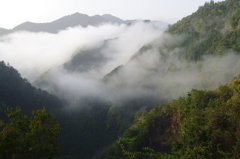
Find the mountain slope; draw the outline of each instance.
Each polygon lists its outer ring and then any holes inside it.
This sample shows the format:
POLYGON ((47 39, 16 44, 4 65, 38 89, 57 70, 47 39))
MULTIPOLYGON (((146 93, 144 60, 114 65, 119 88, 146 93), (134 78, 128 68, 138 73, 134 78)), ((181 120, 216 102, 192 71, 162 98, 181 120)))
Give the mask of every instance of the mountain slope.
POLYGON ((239 39, 240 31, 240 16, 239 1, 235 0, 227 0, 227 1, 215 3, 212 0, 209 4, 208 2, 203 6, 199 7, 198 11, 186 17, 174 24, 169 26, 169 28, 164 32, 168 35, 175 35, 175 39, 178 37, 177 41, 172 39, 171 45, 169 39, 166 43, 163 36, 160 40, 146 46, 141 49, 145 49, 145 53, 149 48, 149 50, 158 43, 163 41, 165 43, 163 48, 159 47, 159 52, 164 51, 164 49, 173 50, 177 48, 183 48, 179 51, 179 55, 181 59, 192 60, 196 61, 202 59, 204 55, 210 55, 219 56, 231 52, 240 52, 240 37, 239 39))
POLYGON ((239 1, 235 0, 228 0, 224 2, 215 3, 212 1, 199 8, 198 11, 189 16, 184 18, 180 21, 173 25, 168 28, 167 33, 181 35, 185 35, 185 40, 183 40, 181 44, 180 42, 177 47, 184 47, 184 50, 181 56, 189 60, 199 60, 205 55, 211 54, 212 55, 220 55, 225 54, 228 52, 240 52, 240 37, 239 39, 240 31, 240 6, 239 1))
POLYGON ((223 85, 216 89, 211 91, 193 90, 188 93, 187 97, 182 97, 177 100, 174 100, 165 106, 158 106, 147 112, 137 112, 135 120, 135 124, 125 131, 123 136, 119 138, 115 144, 99 158, 120 158, 124 159, 131 158, 137 159, 152 158, 180 158, 184 159, 201 158, 240 158, 239 145, 240 136, 239 131, 240 127, 239 120, 239 108, 240 94, 239 89, 240 83, 240 79, 235 79, 230 83, 223 85))
POLYGON ((25 114, 30 115, 33 110, 41 109, 45 107, 47 110, 53 113, 59 112, 63 107, 63 103, 55 96, 50 94, 45 91, 36 88, 32 86, 31 85, 27 80, 22 78, 18 71, 16 70, 12 67, 7 65, 2 61, 0 64, 0 101, 4 103, 6 103, 0 107, 1 112, 0 113, 2 114, 5 108, 3 107, 6 106, 15 107, 19 106, 25 114))
POLYGON ((59 135, 58 143, 61 146, 62 156, 67 156, 67 158, 74 158, 78 156, 82 158, 85 158, 93 156, 95 152, 98 153, 102 151, 101 148, 111 144, 116 137, 109 133, 107 126, 107 121, 108 111, 111 106, 106 102, 100 99, 93 98, 82 97, 82 99, 75 103, 75 109, 68 108, 66 104, 59 100, 56 96, 52 95, 45 91, 38 89, 34 87, 25 79, 23 79, 16 69, 6 64, 2 61, 0 64, 0 120, 4 120, 5 123, 8 122, 8 119, 4 112, 7 106, 13 107, 14 109, 19 106, 24 114, 31 116, 32 112, 42 108, 46 108, 48 112, 53 113, 56 117, 58 122, 61 126, 61 131, 59 135))
POLYGON ((118 89, 128 89, 135 90, 139 85, 145 90, 151 88, 155 89, 157 94, 163 98, 166 94, 166 98, 171 97, 168 99, 176 98, 183 95, 181 93, 189 91, 193 88, 202 89, 212 89, 218 87, 217 83, 223 83, 230 82, 233 77, 239 75, 239 59, 240 45, 240 29, 240 18, 239 9, 240 5, 238 1, 234 0, 228 0, 228 1, 216 3, 210 2, 199 8, 199 10, 191 15, 182 19, 182 20, 171 26, 157 39, 143 46, 129 61, 125 66, 121 67, 121 70, 107 77, 109 88, 113 90, 118 89), (231 60, 231 64, 229 64, 229 60, 231 60), (217 77, 218 82, 215 81, 217 77), (133 70, 132 72, 128 70, 133 70))
POLYGON ((151 89, 160 100, 166 99, 170 101, 177 98, 164 106, 159 106, 154 108, 148 112, 137 112, 135 120, 136 124, 129 128, 120 139, 104 153, 100 158, 206 158, 239 158, 239 111, 239 79, 236 79, 231 83, 218 87, 223 83, 229 82, 240 73, 239 53, 240 39, 240 16, 239 12, 240 4, 238 0, 228 0, 223 2, 215 3, 212 1, 199 8, 198 11, 189 16, 184 18, 168 28, 166 32, 156 40, 145 45, 131 58, 127 64, 114 70, 104 78, 111 90, 121 90, 141 88, 145 90, 151 89), (215 89, 212 91, 206 91, 204 90, 215 89))
POLYGON ((0 36, 6 34, 10 33, 9 32, 9 30, 8 29, 0 28, 0 36))
POLYGON ((120 24, 123 23, 127 23, 125 21, 117 17, 113 16, 110 14, 105 14, 101 16, 106 19, 110 22, 112 23, 116 23, 120 24))

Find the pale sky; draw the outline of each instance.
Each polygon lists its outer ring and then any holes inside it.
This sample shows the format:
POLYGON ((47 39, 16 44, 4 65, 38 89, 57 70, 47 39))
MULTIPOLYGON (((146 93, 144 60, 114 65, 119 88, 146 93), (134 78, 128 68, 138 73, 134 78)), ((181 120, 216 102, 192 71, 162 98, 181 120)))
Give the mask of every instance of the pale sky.
MULTIPOLYGON (((198 7, 204 5, 205 2, 209 2, 211 0, 0 0, 0 28, 10 29, 24 22, 29 21, 38 23, 43 22, 50 22, 54 20, 58 19, 64 16, 72 14, 77 12, 91 16, 98 14, 100 15, 105 14, 111 14, 124 20, 131 19, 143 19, 158 20, 163 21, 169 23, 174 23, 184 17, 196 11, 198 7)), ((224 0, 215 0, 215 2, 222 1, 224 0)))

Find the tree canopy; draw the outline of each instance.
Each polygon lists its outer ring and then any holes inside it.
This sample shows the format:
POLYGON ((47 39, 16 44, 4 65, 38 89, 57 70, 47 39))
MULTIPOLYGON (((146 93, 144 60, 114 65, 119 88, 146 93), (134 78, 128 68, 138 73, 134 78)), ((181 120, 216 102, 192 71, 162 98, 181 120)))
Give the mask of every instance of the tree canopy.
POLYGON ((218 89, 206 91, 193 89, 186 97, 181 97, 177 100, 174 100, 165 106, 159 106, 154 108, 148 112, 138 112, 136 115, 135 124, 125 131, 122 137, 117 140, 114 145, 107 150, 100 158, 128 158, 144 159, 149 158, 182 158, 186 159, 199 158, 240 158, 240 124, 239 120, 240 114, 240 79, 234 79, 230 84, 222 85, 218 89))
POLYGON ((32 112, 33 117, 28 117, 22 114, 20 107, 17 107, 15 112, 12 108, 8 107, 5 112, 10 119, 10 123, 4 124, 1 120, 0 125, 0 158, 4 159, 21 158, 29 159, 32 158, 38 159, 43 158, 52 158, 60 155, 60 146, 56 142, 58 138, 58 134, 60 131, 60 125, 56 123, 56 119, 51 113, 47 113, 45 108, 32 112))

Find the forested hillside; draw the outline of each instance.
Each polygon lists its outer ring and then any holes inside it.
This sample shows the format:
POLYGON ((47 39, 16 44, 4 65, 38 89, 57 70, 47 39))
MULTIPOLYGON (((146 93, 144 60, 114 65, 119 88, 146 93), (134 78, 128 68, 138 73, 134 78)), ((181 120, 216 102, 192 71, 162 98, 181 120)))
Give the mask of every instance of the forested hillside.
MULTIPOLYGON (((219 56, 227 53, 240 51, 240 37, 239 39, 240 31, 240 26, 239 22, 240 16, 239 0, 227 0, 223 2, 214 3, 212 0, 210 3, 206 2, 204 6, 200 6, 198 10, 194 13, 186 17, 174 24, 169 26, 165 33, 176 36, 181 38, 181 40, 178 39, 178 42, 169 44, 164 44, 165 48, 172 50, 175 48, 182 48, 180 55, 181 59, 193 60, 197 61, 202 59, 204 55, 210 55, 219 56)), ((149 45, 147 45, 141 49, 147 50, 151 48, 149 45)), ((159 50, 160 52, 165 50, 159 50)), ((160 47, 159 49, 164 49, 160 47)))
POLYGON ((0 159, 11 158, 31 158, 52 157, 60 155, 60 146, 56 142, 58 138, 58 134, 60 131, 60 125, 56 124, 56 119, 51 113, 57 114, 58 119, 57 119, 58 124, 61 121, 59 118, 63 108, 63 102, 59 100, 56 96, 52 95, 45 91, 36 88, 31 85, 27 80, 22 78, 18 71, 8 64, 6 66, 5 62, 1 61, 0 64, 0 150, 0 159))
MULTIPOLYGON (((61 127, 61 132, 59 136, 58 142, 61 148, 61 155, 73 158, 77 158, 80 156, 87 157, 96 155, 104 149, 97 150, 101 147, 109 145, 117 137, 116 134, 118 129, 113 129, 115 122, 120 122, 113 119, 114 121, 109 118, 114 118, 114 115, 108 115, 108 112, 111 106, 108 102, 98 99, 85 97, 75 103, 74 107, 82 106, 77 109, 67 109, 67 104, 65 103, 55 96, 50 94, 47 92, 34 87, 25 79, 23 79, 16 69, 2 61, 0 64, 0 119, 7 123, 10 121, 4 111, 9 107, 21 109, 22 113, 31 117, 33 111, 42 110, 45 108, 49 112, 53 113, 61 127)), ((0 145, 4 145, 5 140, 1 140, 0 145)), ((15 153, 23 153, 21 150, 15 153)), ((2 131, 2 124, 0 129, 2 131)), ((5 143, 10 145, 10 140, 9 143, 5 143)), ((126 129, 129 126, 125 126, 126 129)))
POLYGON ((108 88, 116 90, 123 89, 129 89, 129 84, 131 90, 141 87, 145 90, 148 89, 157 89, 153 92, 159 96, 171 99, 181 96, 183 92, 189 91, 193 88, 202 89, 212 89, 217 87, 219 83, 231 82, 232 78, 239 74, 239 61, 240 41, 239 5, 239 1, 233 0, 227 0, 227 1, 215 3, 212 1, 200 7, 196 12, 172 25, 165 31, 165 33, 155 40, 145 45, 130 59, 128 63, 119 69, 114 71, 116 73, 107 76, 108 88), (183 79, 184 76, 189 78, 183 79))
POLYGON ((238 144, 239 136, 237 128, 239 126, 237 121, 238 117, 237 110, 233 114, 233 109, 237 109, 238 87, 239 80, 234 80, 231 84, 224 85, 213 91, 202 91, 197 89, 209 90, 213 89, 224 83, 229 82, 235 77, 239 75, 240 27, 239 1, 233 0, 226 1, 217 3, 211 2, 199 7, 198 11, 189 16, 184 18, 168 28, 163 35, 154 41, 143 46, 130 60, 126 65, 117 68, 107 75, 104 79, 108 84, 108 88, 115 90, 123 89, 124 90, 129 89, 133 90, 140 87, 146 90, 151 89, 155 96, 162 101, 169 101, 180 96, 182 97, 166 105, 156 107, 148 112, 139 111, 136 115, 135 124, 130 128, 116 141, 115 145, 109 148, 100 158, 179 158, 238 158, 238 144), (134 80, 129 82, 129 79, 134 80), (188 96, 185 95, 189 92, 188 96))
POLYGON ((186 97, 181 97, 178 99, 173 101, 166 105, 161 105, 154 108, 148 112, 137 112, 135 118, 135 124, 125 131, 122 137, 119 138, 114 145, 105 152, 100 158, 110 158, 114 159, 125 158, 134 158, 139 159, 154 158, 158 159, 165 158, 181 158, 185 159, 200 158, 239 158, 240 156, 239 150, 240 146, 239 144, 240 136, 239 131, 240 127, 239 118, 240 112, 239 108, 240 96, 240 80, 235 78, 232 82, 221 86, 214 90, 210 90, 206 91, 193 89, 186 97))
POLYGON ((35 110, 41 109, 44 107, 49 111, 53 113, 54 112, 59 112, 63 108, 63 104, 56 96, 52 95, 45 91, 34 87, 25 79, 22 78, 18 71, 11 66, 2 61, 1 63, 0 61, 0 96, 1 106, 0 104, 1 115, 4 111, 6 106, 14 107, 14 108, 18 106, 21 107, 24 114, 31 115, 32 111, 35 110))
POLYGON ((184 18, 180 21, 169 27, 166 33, 178 35, 183 35, 185 40, 173 47, 184 47, 184 50, 181 56, 189 60, 199 60, 205 55, 215 55, 217 56, 225 54, 229 52, 240 51, 240 37, 239 39, 240 31, 240 26, 239 22, 240 16, 240 5, 238 0, 227 0, 224 2, 214 3, 214 1, 211 1, 203 6, 199 7, 198 11, 189 16, 184 18))

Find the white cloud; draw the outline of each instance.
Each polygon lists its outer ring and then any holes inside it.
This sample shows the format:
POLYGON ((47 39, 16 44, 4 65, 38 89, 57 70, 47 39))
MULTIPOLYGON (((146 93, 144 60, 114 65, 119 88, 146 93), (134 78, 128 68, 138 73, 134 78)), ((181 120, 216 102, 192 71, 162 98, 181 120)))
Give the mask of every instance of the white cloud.
POLYGON ((85 47, 97 47, 106 39, 110 39, 118 37, 117 41, 112 43, 112 46, 109 46, 109 50, 105 50, 105 54, 112 58, 113 62, 107 64, 103 73, 106 73, 119 64, 126 63, 129 58, 135 52, 145 43, 150 41, 160 35, 161 31, 157 32, 147 24, 139 22, 132 26, 105 24, 98 27, 90 26, 86 28, 78 27, 71 28, 61 31, 57 34, 44 33, 18 32, 1 37, 0 38, 0 58, 14 67, 21 73, 23 77, 31 81, 49 69, 61 65, 66 62, 69 61, 73 54, 76 50, 85 47), (115 48, 116 52, 113 54, 107 51, 115 48))

